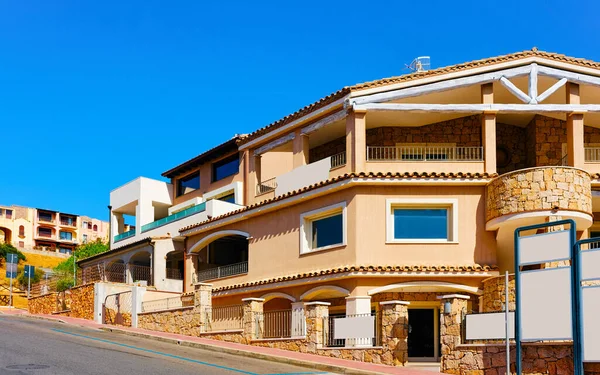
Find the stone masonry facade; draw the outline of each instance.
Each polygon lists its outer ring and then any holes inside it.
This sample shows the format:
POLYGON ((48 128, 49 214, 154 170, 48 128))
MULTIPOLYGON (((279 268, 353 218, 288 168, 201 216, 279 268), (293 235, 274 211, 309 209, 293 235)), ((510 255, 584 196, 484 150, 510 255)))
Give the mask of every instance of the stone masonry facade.
POLYGON ((94 302, 94 283, 74 287, 69 290, 62 292, 54 292, 39 296, 28 298, 28 311, 32 314, 60 314, 66 316, 93 320, 94 302))
POLYGON ((567 167, 538 167, 517 171, 500 176, 489 183, 487 187, 486 222, 504 215, 545 210, 550 210, 557 207, 562 210, 569 210, 592 214, 591 189, 591 179, 588 173, 578 169, 567 167))
MULTIPOLYGON (((483 294, 481 300, 482 312, 486 313, 491 312, 497 312, 504 311, 505 291, 506 291, 505 284, 505 280, 504 276, 501 276, 488 279, 483 281, 483 294)), ((515 283, 514 276, 509 276, 509 310, 514 312, 516 303, 515 290, 515 283)))

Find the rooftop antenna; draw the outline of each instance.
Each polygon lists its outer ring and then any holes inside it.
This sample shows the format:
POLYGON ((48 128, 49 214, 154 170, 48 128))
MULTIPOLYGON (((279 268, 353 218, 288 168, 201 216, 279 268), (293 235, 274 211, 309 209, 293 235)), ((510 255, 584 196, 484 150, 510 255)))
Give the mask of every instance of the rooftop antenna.
POLYGON ((422 56, 415 58, 410 64, 405 66, 412 72, 424 72, 430 69, 430 56, 422 56))

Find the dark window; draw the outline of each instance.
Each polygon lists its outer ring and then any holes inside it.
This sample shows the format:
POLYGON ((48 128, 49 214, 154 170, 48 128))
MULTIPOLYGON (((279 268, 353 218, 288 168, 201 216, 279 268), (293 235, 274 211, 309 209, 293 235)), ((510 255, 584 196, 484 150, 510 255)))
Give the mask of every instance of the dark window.
POLYGON ((68 248, 59 247, 59 249, 58 249, 60 253, 66 254, 70 254, 72 253, 72 249, 68 248))
POLYGON ((231 156, 217 162, 213 163, 213 167, 212 180, 214 182, 220 180, 224 178, 238 173, 239 169, 239 156, 240 155, 236 154, 231 156))
POLYGON ((22 224, 20 227, 19 225, 19 236, 23 237, 24 235, 25 237, 25 232, 24 227, 22 224))
POLYGON ((448 239, 448 209, 444 208, 436 209, 403 209, 394 209, 393 213, 394 217, 394 239, 448 239))
POLYGON ((39 216, 38 216, 40 221, 51 222, 53 221, 52 215, 51 213, 43 212, 39 212, 39 216))
POLYGON ((49 228, 38 228, 38 230, 39 236, 44 237, 48 237, 48 238, 52 236, 52 230, 49 228))
POLYGON ((62 240, 72 240, 72 233, 70 232, 64 232, 62 231, 59 233, 61 241, 62 240))
POLYGON ((87 243, 87 238, 88 240, 87 234, 83 234, 83 243, 87 243))
POLYGON ((92 223, 90 222, 88 222, 87 227, 87 229, 91 230, 92 228, 92 223))
POLYGON ((198 172, 189 175, 181 178, 177 180, 177 197, 191 192, 200 188, 200 176, 198 172))
POLYGON ((316 219, 312 221, 312 244, 311 248, 314 249, 343 243, 343 215, 341 213, 321 219, 316 219))
POLYGON ((93 225, 93 231, 97 231, 98 230, 98 226, 97 225, 93 225))
POLYGON ((18 245, 19 245, 20 248, 24 248, 24 242, 23 241, 19 241, 18 245))
POLYGON ((11 219, 12 217, 12 210, 8 210, 7 208, 6 213, 6 217, 7 219, 11 219))
POLYGON ((232 193, 231 194, 223 196, 217 199, 219 200, 231 203, 235 203, 235 195, 236 194, 232 193))

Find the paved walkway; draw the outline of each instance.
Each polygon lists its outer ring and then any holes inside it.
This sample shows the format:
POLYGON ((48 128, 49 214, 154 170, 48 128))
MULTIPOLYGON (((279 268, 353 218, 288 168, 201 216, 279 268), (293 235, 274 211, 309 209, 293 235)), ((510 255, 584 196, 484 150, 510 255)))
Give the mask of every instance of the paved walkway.
POLYGON ((0 314, 17 315, 33 318, 55 320, 70 324, 96 329, 109 329, 115 331, 167 341, 172 341, 191 346, 196 346, 211 350, 219 351, 290 363, 319 368, 327 371, 360 374, 372 373, 402 375, 432 375, 431 369, 419 369, 412 367, 396 367, 328 357, 264 347, 253 346, 169 333, 152 331, 136 328, 106 325, 102 325, 89 320, 55 315, 47 315, 41 314, 33 315, 24 310, 0 308, 0 314))

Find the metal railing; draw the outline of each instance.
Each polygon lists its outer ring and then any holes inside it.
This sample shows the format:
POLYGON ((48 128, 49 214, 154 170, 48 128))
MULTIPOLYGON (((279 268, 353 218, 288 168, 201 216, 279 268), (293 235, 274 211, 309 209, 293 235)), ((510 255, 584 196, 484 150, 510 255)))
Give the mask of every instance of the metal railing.
POLYGON ((135 229, 131 230, 130 230, 117 235, 114 238, 114 242, 115 242, 131 237, 135 235, 135 229))
POLYGON ((276 189, 277 185, 276 178, 272 178, 261 182, 257 184, 256 189, 256 196, 261 195, 267 193, 276 189))
POLYGON ((179 280, 183 280, 183 276, 181 271, 178 269, 166 268, 166 278, 169 279, 179 280))
POLYGON ((243 305, 232 305, 230 306, 220 306, 205 309, 206 319, 206 332, 236 330, 243 329, 243 305))
POLYGON ((562 166, 568 166, 568 155, 564 155, 559 162, 559 165, 562 166))
POLYGON ((193 306, 193 302, 191 305, 188 303, 183 303, 181 296, 173 297, 156 300, 142 302, 142 312, 151 312, 179 308, 190 306, 193 306))
POLYGON ((204 202, 199 204, 166 217, 153 222, 142 226, 141 231, 144 232, 157 228, 189 216, 202 212, 206 211, 206 202, 204 202))
POLYGON ((584 147, 584 161, 587 162, 597 163, 600 162, 600 147, 584 147))
POLYGON ((146 281, 149 286, 153 285, 152 278, 152 271, 151 267, 147 266, 137 265, 133 265, 129 264, 129 269, 131 277, 134 282, 141 281, 146 281))
POLYGON ((379 327, 380 317, 376 312, 371 312, 373 313, 349 315, 331 316, 323 318, 323 324, 324 344, 328 347, 353 347, 358 346, 363 347, 376 346, 380 345, 380 338, 381 336, 379 327), (374 324, 373 330, 374 334, 373 337, 355 338, 336 338, 335 330, 336 328, 336 320, 349 318, 368 318, 372 316, 372 319, 366 319, 362 320, 362 323, 357 319, 357 323, 361 324, 374 324))
POLYGON ((49 217, 44 217, 40 216, 39 218, 38 216, 38 221, 42 222, 53 223, 54 223, 54 219, 52 217, 48 218, 49 217))
POLYGON ((112 263, 108 264, 102 264, 104 280, 108 282, 125 283, 127 280, 126 267, 125 263, 112 263))
POLYGON ((342 152, 334 155, 330 157, 331 163, 331 169, 333 169, 342 166, 346 164, 346 152, 342 152))
POLYGON ((77 227, 76 226, 76 222, 73 220, 65 220, 61 219, 60 221, 60 225, 65 226, 77 227))
POLYGON ((127 326, 132 326, 132 291, 127 291, 109 295, 106 297, 102 307, 102 312, 103 324, 113 324, 127 326))
POLYGON ((435 161, 483 161, 483 147, 440 147, 402 146, 398 147, 392 146, 367 146, 367 161, 435 161))
POLYGON ((266 339, 277 338, 285 338, 305 336, 306 330, 304 310, 300 309, 287 310, 269 311, 256 314, 257 337, 266 339))
POLYGON ((217 279, 247 273, 248 271, 248 261, 224 266, 221 266, 205 270, 199 271, 197 274, 197 281, 200 282, 213 279, 217 279))

